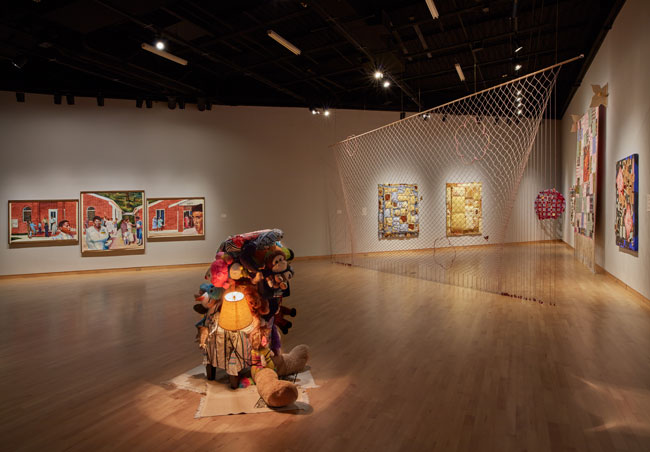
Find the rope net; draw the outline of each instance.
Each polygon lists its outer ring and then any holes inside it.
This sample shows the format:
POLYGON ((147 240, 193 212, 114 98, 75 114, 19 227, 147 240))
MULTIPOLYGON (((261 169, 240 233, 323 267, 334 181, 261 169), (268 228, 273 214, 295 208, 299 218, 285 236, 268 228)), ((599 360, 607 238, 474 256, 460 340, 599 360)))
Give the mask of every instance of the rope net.
POLYGON ((525 300, 554 303, 555 282, 561 209, 557 205, 563 198, 554 195, 557 184, 557 136, 554 117, 555 103, 555 86, 560 66, 556 66, 412 116, 381 128, 343 141, 333 146, 338 179, 332 186, 334 205, 330 206, 330 242, 333 261, 511 296, 525 300))

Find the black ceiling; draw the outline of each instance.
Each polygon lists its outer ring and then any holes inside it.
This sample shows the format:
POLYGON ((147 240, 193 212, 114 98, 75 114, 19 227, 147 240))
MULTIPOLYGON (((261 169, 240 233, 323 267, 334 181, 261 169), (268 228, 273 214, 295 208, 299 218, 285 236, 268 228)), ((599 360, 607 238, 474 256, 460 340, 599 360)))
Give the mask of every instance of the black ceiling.
POLYGON ((557 93, 559 107, 566 104, 625 0, 434 0, 441 17, 434 21, 424 0, 402 0, 242 1, 78 0, 74 1, 22 0, 3 2, 0 20, 0 90, 114 98, 167 100, 170 96, 189 103, 206 102, 229 105, 299 106, 407 111, 426 109, 583 53, 587 58, 562 68, 557 93), (142 50, 141 43, 152 43, 158 38, 164 38, 169 52, 189 61, 185 67, 142 50), (298 57, 281 46, 266 34, 271 28, 303 51, 298 57), (384 70, 393 83, 387 90, 371 77, 376 66, 384 70), (460 63, 467 80, 461 83, 453 64, 460 63), (517 73, 513 67, 519 62, 524 67, 517 73), (518 53, 513 52, 518 45, 524 48, 518 53))

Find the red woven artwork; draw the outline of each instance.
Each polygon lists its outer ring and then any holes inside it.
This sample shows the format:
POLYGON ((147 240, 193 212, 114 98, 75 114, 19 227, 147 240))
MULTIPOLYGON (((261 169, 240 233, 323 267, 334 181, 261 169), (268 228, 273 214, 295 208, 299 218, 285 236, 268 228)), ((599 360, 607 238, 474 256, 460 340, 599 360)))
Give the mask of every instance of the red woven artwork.
POLYGON ((535 212, 539 220, 550 219, 557 219, 565 211, 565 199, 562 194, 554 189, 548 189, 540 192, 535 199, 535 212))

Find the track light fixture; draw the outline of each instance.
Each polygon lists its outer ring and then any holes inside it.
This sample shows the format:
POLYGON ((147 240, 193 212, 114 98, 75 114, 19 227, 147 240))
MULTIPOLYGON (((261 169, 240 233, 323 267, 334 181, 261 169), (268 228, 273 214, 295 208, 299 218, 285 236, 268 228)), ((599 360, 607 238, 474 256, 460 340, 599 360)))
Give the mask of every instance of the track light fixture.
POLYGON ((176 97, 171 96, 169 97, 168 98, 168 107, 170 110, 174 110, 176 107, 176 97))
POLYGON ((426 112, 428 113, 423 113, 421 116, 423 121, 426 121, 430 119, 430 113, 426 112))
POLYGON ((379 80, 383 78, 384 76, 383 72, 376 70, 373 75, 376 80, 379 80))
POLYGON ((97 106, 100 107, 104 107, 104 97, 102 95, 98 95, 96 99, 97 101, 97 106))
POLYGON ((160 39, 156 41, 155 45, 156 49, 160 50, 164 50, 166 46, 165 47, 165 43, 161 40, 160 39))
POLYGON ((141 98, 137 98, 136 101, 136 107, 138 108, 142 108, 143 106, 143 99, 141 98))
POLYGON ((385 80, 383 83, 383 87, 386 88, 390 87, 391 84, 389 80, 385 80))
POLYGON ((145 100, 146 106, 146 108, 151 109, 152 107, 152 101, 151 99, 147 99, 145 100))
POLYGON ((28 59, 25 55, 19 54, 12 61, 13 66, 17 68, 18 69, 22 69, 28 61, 28 59))
POLYGON ((23 92, 16 92, 16 101, 20 103, 24 103, 25 101, 25 93, 23 92))
POLYGON ((465 77, 461 66, 457 63, 455 63, 455 68, 460 80, 463 81, 465 81, 465 77))
POLYGON ((268 30, 267 35, 274 40, 290 51, 296 55, 301 55, 301 50, 281 36, 272 30, 268 30))
POLYGON ((183 59, 164 50, 162 50, 147 43, 142 43, 141 48, 149 52, 153 53, 157 55, 184 66, 188 64, 187 60, 183 59))
POLYGON ((61 94, 54 94, 53 97, 54 104, 59 105, 60 105, 62 101, 62 97, 61 94))
POLYGON ((185 108, 185 100, 183 98, 179 98, 178 101, 178 105, 179 109, 184 110, 185 108))
POLYGON ((516 53, 520 52, 523 48, 523 46, 517 46, 514 51, 516 53))
POLYGON ((206 107, 206 102, 205 98, 203 98, 199 97, 198 99, 197 97, 197 107, 199 111, 205 111, 206 107))
POLYGON ((75 104, 75 100, 73 95, 69 94, 67 95, 66 96, 66 101, 68 105, 73 105, 75 104))
POLYGON ((434 20, 439 18, 439 14, 437 9, 435 5, 433 0, 426 0, 426 3, 429 10, 434 20))
POLYGON ((325 117, 326 115, 326 117, 329 116, 330 116, 330 111, 329 109, 325 109, 323 113, 325 117))
POLYGON ((520 64, 516 64, 514 68, 515 71, 519 71, 522 67, 522 65, 520 64))

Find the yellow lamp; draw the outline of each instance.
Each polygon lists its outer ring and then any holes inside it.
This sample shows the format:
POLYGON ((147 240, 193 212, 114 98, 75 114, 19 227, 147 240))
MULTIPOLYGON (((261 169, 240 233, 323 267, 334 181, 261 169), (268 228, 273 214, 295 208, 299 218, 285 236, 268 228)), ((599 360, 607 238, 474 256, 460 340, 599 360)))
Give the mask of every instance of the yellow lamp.
POLYGON ((243 293, 238 291, 233 291, 225 294, 220 313, 218 325, 224 330, 237 331, 247 327, 252 323, 253 318, 243 293))

